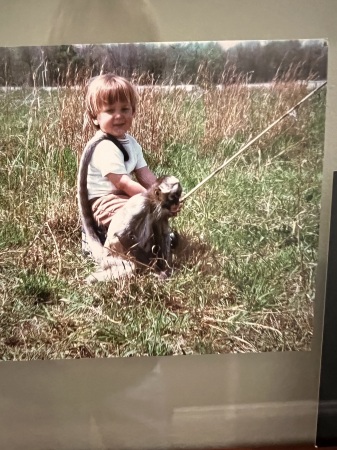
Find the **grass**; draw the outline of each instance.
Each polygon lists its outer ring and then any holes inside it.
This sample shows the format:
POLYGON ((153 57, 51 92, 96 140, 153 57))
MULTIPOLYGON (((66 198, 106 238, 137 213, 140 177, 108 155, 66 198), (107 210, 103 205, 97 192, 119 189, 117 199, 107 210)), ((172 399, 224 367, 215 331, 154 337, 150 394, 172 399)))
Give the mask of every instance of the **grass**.
MULTIPOLYGON (((191 354, 309 349, 312 335, 319 222, 325 109, 325 95, 322 91, 300 107, 297 119, 287 118, 187 200, 182 212, 172 223, 183 237, 174 260, 174 276, 162 283, 151 273, 136 276, 130 280, 121 280, 87 287, 84 280, 93 268, 93 263, 81 256, 81 236, 76 201, 76 173, 80 153, 92 130, 83 129, 83 89, 59 88, 54 92, 24 89, 0 93, 0 206, 0 356, 5 360, 191 354)), ((132 132, 143 146, 150 166, 158 174, 176 174, 187 192, 245 143, 306 95, 306 83, 276 81, 271 88, 249 89, 243 80, 220 89, 207 83, 190 93, 174 87, 169 91, 154 86, 141 90, 138 114, 132 132)))

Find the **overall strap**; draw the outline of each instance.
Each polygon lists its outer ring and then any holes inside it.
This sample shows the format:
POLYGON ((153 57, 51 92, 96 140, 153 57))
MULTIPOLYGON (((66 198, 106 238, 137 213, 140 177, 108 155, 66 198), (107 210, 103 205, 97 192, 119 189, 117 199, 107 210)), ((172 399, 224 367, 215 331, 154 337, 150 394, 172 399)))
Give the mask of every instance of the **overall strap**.
POLYGON ((102 139, 107 139, 113 142, 121 151, 123 153, 124 159, 125 162, 129 160, 129 156, 122 143, 115 137, 111 135, 106 133, 102 139))

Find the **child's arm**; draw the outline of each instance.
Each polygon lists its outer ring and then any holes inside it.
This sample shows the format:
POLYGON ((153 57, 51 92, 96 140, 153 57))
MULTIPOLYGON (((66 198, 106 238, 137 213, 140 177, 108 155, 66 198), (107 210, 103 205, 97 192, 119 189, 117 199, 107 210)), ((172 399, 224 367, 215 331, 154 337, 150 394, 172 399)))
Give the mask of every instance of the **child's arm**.
POLYGON ((149 166, 145 166, 143 167, 135 170, 134 172, 138 182, 144 187, 147 189, 147 188, 151 187, 154 182, 155 182, 157 178, 153 173, 148 167, 149 166))
POLYGON ((128 175, 124 174, 116 174, 110 173, 106 175, 108 179, 116 188, 121 190, 131 197, 131 196, 136 195, 136 194, 145 192, 147 190, 142 185, 137 182, 132 180, 128 175))

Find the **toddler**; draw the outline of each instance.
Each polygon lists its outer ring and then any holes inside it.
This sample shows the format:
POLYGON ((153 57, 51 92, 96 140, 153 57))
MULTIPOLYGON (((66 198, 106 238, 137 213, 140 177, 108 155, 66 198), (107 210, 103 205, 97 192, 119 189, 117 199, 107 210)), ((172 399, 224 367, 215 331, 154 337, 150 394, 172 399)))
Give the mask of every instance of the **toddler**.
MULTIPOLYGON (((129 198, 136 194, 144 192, 154 183, 156 177, 148 167, 143 155, 142 148, 134 138, 128 134, 135 116, 138 99, 138 95, 134 86, 127 79, 108 73, 96 77, 90 81, 87 89, 86 100, 86 115, 97 130, 94 136, 86 145, 86 149, 92 145, 94 149, 88 166, 87 181, 88 198, 97 227, 97 233, 103 244, 105 239, 106 232, 115 212, 126 204, 129 198), (131 178, 131 174, 135 175, 135 179, 131 178)), ((88 250, 85 241, 82 246, 84 251, 88 250)))

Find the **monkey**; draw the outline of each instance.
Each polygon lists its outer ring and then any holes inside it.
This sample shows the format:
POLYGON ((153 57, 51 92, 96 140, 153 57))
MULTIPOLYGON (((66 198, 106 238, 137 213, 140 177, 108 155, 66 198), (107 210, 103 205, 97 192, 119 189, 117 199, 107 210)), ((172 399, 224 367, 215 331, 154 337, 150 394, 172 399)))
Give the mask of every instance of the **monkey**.
POLYGON ((170 273, 172 265, 171 240, 168 220, 178 212, 182 190, 179 180, 172 176, 162 176, 144 193, 133 196, 122 209, 117 212, 109 226, 103 250, 103 259, 102 268, 111 268, 116 262, 116 256, 126 255, 130 258, 127 262, 134 261, 139 265, 151 267, 161 274, 161 277, 165 277, 170 273))
POLYGON ((169 219, 177 214, 180 208, 180 199, 182 192, 182 188, 178 179, 173 176, 162 176, 144 193, 137 194, 130 198, 124 206, 116 212, 109 226, 104 246, 96 233, 90 205, 86 205, 85 199, 80 198, 82 222, 85 231, 88 235, 94 258, 100 265, 101 269, 92 274, 87 278, 87 282, 103 281, 128 276, 134 273, 137 269, 145 266, 153 268, 161 278, 165 278, 171 274, 172 263, 171 240, 170 236, 169 219))

